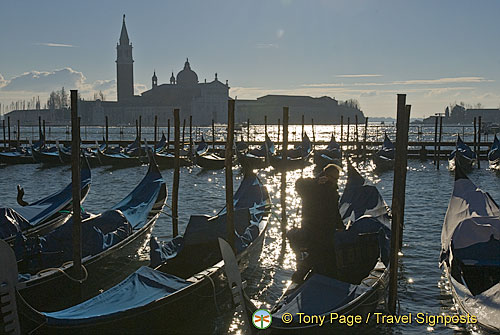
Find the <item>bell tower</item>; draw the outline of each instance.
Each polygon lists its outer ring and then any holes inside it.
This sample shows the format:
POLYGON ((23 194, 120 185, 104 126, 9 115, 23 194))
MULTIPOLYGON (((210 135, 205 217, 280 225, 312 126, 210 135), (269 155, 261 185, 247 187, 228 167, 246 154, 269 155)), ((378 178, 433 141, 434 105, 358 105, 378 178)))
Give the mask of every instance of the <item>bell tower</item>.
POLYGON ((123 102, 132 99, 134 95, 133 67, 132 48, 132 44, 130 43, 125 23, 125 15, 123 15, 123 20, 119 43, 117 46, 117 57, 116 61, 117 67, 117 98, 118 102, 123 102))

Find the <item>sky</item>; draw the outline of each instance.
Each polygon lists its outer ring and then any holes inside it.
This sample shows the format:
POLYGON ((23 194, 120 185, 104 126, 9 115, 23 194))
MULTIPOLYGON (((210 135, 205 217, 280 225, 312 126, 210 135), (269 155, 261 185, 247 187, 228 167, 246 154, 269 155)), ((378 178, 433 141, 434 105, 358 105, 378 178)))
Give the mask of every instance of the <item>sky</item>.
POLYGON ((491 108, 500 107, 500 46, 498 42, 500 1, 426 0, 259 0, 99 1, 33 1, 0 1, 0 103, 5 104, 39 95, 43 106, 51 91, 63 86, 68 90, 77 88, 84 98, 91 99, 96 92, 102 91, 107 100, 116 100, 116 46, 121 31, 122 17, 126 13, 126 25, 133 48, 135 89, 137 94, 151 87, 151 77, 155 69, 159 84, 168 82, 172 71, 176 74, 181 70, 187 57, 200 80, 213 80, 216 72, 220 81, 229 83, 231 98, 252 99, 268 94, 284 94, 334 97, 339 100, 357 99, 365 115, 373 117, 394 117, 396 113, 396 93, 407 93, 407 103, 412 105, 411 117, 425 117, 444 110, 448 105, 461 102, 491 108))

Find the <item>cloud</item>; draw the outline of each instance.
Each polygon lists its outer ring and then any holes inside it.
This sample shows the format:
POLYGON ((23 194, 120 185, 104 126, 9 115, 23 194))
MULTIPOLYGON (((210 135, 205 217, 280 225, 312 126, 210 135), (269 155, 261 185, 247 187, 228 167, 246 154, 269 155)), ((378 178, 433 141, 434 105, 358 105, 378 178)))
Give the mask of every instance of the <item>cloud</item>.
POLYGON ((149 88, 146 85, 138 83, 134 84, 134 94, 138 95, 147 90, 149 88))
POLYGON ((52 71, 32 71, 24 73, 11 79, 6 82, 1 89, 4 91, 14 91, 37 92, 49 92, 56 89, 59 89, 64 86, 69 89, 73 88, 77 88, 83 85, 86 79, 82 72, 76 71, 70 68, 64 68, 52 71))
POLYGON ((7 84, 7 82, 1 74, 0 75, 0 88, 1 88, 7 84))
POLYGON ((492 82, 495 80, 490 80, 483 77, 457 77, 453 78, 444 78, 424 80, 418 80, 396 81, 391 84, 402 85, 433 85, 439 84, 462 83, 473 83, 488 82, 492 82))
POLYGON ((346 78, 355 78, 372 77, 381 77, 384 75, 376 74, 346 74, 344 75, 338 75, 335 77, 346 78))
POLYGON ((280 39, 284 36, 285 32, 283 28, 282 30, 281 28, 277 30, 276 35, 278 39, 280 39))
POLYGON ((269 43, 265 44, 267 43, 258 43, 260 44, 256 44, 256 48, 262 49, 271 48, 278 48, 278 45, 277 44, 269 43))
POLYGON ((51 47, 58 47, 73 48, 77 46, 75 46, 70 44, 54 43, 35 43, 35 45, 51 47))

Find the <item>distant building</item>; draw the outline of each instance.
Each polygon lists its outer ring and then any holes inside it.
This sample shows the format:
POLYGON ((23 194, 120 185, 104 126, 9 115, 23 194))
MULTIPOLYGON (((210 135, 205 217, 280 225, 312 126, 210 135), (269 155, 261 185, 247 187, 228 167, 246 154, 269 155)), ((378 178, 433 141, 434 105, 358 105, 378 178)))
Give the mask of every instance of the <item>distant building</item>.
MULTIPOLYGON (((226 123, 229 92, 228 82, 220 82, 216 72, 213 81, 200 83, 187 58, 183 68, 175 77, 172 71, 168 84, 158 84, 158 77, 154 69, 151 81, 151 88, 140 95, 134 95, 133 50, 127 31, 124 14, 119 40, 116 47, 117 53, 116 63, 117 101, 79 101, 79 111, 82 125, 104 125, 106 115, 111 126, 122 125, 134 125, 140 115, 144 126, 154 125, 154 117, 158 116, 159 125, 165 125, 168 119, 173 119, 172 110, 179 107, 181 120, 193 116, 193 123, 197 125, 209 125, 213 119, 217 123, 226 123)), ((326 124, 339 123, 342 114, 346 124, 349 117, 352 125, 355 121, 355 115, 358 115, 358 122, 364 122, 364 115, 357 107, 346 104, 329 97, 316 98, 305 96, 267 95, 253 100, 237 100, 236 105, 235 118, 238 123, 244 122, 249 118, 252 123, 264 123, 264 116, 267 115, 269 124, 276 123, 282 116, 282 108, 287 105, 290 109, 290 123, 300 123, 302 114, 306 116, 306 123, 310 123, 313 117, 315 124, 326 124)), ((70 123, 70 115, 67 109, 55 110, 48 109, 44 110, 19 110, 10 112, 11 120, 21 120, 23 125, 37 125, 39 115, 50 124, 64 125, 70 123)))
MULTIPOLYGON (((449 124, 469 124, 473 123, 474 118, 481 117, 483 123, 500 123, 500 109, 490 108, 466 108, 460 105, 456 105, 451 108, 451 113, 448 107, 446 108, 443 119, 443 122, 449 124)), ((443 116, 443 113, 436 113, 436 115, 427 118, 423 120, 423 123, 435 123, 434 122, 436 116, 443 116)))
POLYGON ((354 124, 356 115, 358 116, 358 122, 362 124, 365 120, 363 112, 358 109, 342 104, 333 98, 327 96, 316 98, 305 96, 275 95, 267 95, 253 100, 237 100, 235 106, 236 110, 235 115, 236 122, 242 123, 249 119, 255 124, 263 124, 266 115, 269 123, 276 123, 278 119, 282 119, 283 107, 289 107, 289 124, 300 124, 302 116, 304 114, 306 124, 311 124, 311 117, 316 124, 330 124, 339 123, 342 115, 344 118, 345 125, 349 117, 351 124, 354 124))

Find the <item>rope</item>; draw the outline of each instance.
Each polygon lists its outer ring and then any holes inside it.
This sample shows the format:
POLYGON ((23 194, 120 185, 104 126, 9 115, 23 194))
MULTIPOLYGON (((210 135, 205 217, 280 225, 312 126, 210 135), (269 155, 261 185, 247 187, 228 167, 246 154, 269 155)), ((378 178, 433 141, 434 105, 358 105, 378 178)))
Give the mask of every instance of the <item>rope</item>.
MULTIPOLYGON (((159 212, 166 215, 171 218, 174 218, 174 216, 173 216, 167 212, 163 211, 164 210, 159 210, 159 212)), ((177 217, 177 221, 179 217, 177 215, 176 219, 177 217)))
POLYGON ((78 279, 74 278, 65 272, 62 268, 63 267, 73 262, 71 261, 64 263, 61 267, 57 268, 47 268, 42 270, 37 273, 37 276, 42 274, 46 272, 55 271, 61 272, 65 276, 72 281, 77 282, 81 284, 88 279, 88 272, 86 268, 83 264, 81 264, 82 270, 83 268, 85 274, 83 279, 78 279))
POLYGON ((213 291, 213 295, 215 307, 218 315, 220 315, 221 314, 219 309, 218 307, 216 295, 216 291, 215 284, 212 278, 211 279, 209 275, 203 274, 204 277, 209 279, 212 285, 213 291))

